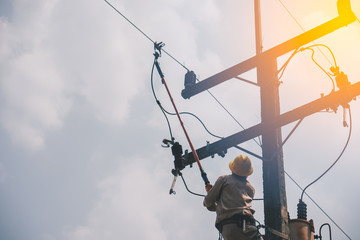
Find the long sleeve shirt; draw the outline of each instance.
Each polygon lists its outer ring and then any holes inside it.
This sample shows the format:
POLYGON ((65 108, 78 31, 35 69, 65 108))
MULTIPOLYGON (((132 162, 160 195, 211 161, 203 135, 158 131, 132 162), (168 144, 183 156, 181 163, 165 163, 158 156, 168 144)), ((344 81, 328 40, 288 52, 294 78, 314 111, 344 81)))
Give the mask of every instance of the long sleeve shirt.
POLYGON ((215 210, 217 214, 216 223, 229 218, 237 214, 252 215, 255 211, 251 209, 252 204, 252 200, 255 194, 255 190, 251 184, 243 177, 238 176, 234 174, 228 175, 220 176, 215 183, 212 188, 208 193, 204 200, 204 205, 211 211, 215 210))

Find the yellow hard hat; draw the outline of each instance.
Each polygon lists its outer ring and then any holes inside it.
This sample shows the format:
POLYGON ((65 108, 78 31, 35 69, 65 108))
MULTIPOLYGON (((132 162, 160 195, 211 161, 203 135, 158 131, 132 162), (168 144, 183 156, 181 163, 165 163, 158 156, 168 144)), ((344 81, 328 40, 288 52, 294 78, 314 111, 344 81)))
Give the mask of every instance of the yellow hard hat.
POLYGON ((230 170, 235 174, 241 176, 248 176, 252 174, 253 172, 253 167, 252 167, 250 159, 246 156, 242 155, 238 155, 234 160, 230 161, 229 166, 230 170))

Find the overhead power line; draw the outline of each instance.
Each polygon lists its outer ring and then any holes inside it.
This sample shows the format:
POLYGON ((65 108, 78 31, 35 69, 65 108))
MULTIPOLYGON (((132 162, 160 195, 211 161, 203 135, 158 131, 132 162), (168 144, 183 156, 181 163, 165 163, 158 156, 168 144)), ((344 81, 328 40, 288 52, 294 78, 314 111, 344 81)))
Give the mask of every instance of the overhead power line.
MULTIPOLYGON (((105 2, 119 14, 128 22, 135 28, 150 41, 154 44, 156 42, 150 38, 147 34, 138 27, 116 8, 110 3, 106 0, 104 0, 105 2)), ((170 54, 165 50, 163 48, 162 51, 166 53, 166 54, 180 65, 185 69, 188 71, 190 70, 183 64, 170 54)))
MULTIPOLYGON (((348 145, 351 136, 352 122, 351 111, 349 107, 350 124, 349 135, 345 145, 342 151, 339 156, 336 160, 323 174, 310 184, 304 188, 301 187, 298 183, 288 172, 284 170, 284 173, 289 177, 291 181, 293 181, 296 186, 302 191, 301 199, 303 198, 303 194, 304 194, 317 206, 340 231, 350 240, 352 240, 351 239, 347 233, 327 214, 325 210, 323 210, 317 202, 306 192, 305 191, 309 186, 313 184, 326 174, 339 160, 343 154, 348 145)), ((282 141, 281 148, 285 144, 292 135, 303 120, 304 119, 300 119, 293 129, 292 129, 283 142, 282 141)), ((260 160, 264 161, 264 159, 260 156, 255 156, 260 160)), ((277 151, 275 152, 273 156, 279 151, 280 147, 279 147, 277 151)), ((243 151, 243 149, 239 148, 238 149, 243 151)))
MULTIPOLYGON (((326 213, 326 211, 321 208, 319 204, 317 204, 315 200, 307 193, 305 191, 305 195, 320 209, 329 219, 345 236, 350 240, 352 240, 351 239, 347 233, 326 213)), ((285 170, 284 172, 294 183, 299 189, 303 191, 304 189, 289 175, 285 170)))
MULTIPOLYGON (((150 41, 154 44, 155 44, 155 41, 151 38, 135 24, 128 18, 115 7, 109 2, 106 0, 104 0, 108 5, 120 15, 138 31, 143 35, 150 41)), ((229 110, 212 94, 208 89, 207 91, 216 102, 221 106, 236 123, 243 129, 245 129, 241 123, 235 118, 233 114, 231 114, 229 110)), ((176 62, 185 69, 185 70, 190 71, 187 67, 174 57, 165 50, 163 49, 161 50, 165 53, 176 62)), ((257 144, 257 145, 261 146, 261 145, 255 138, 254 140, 257 144)), ((169 128, 170 130, 170 125, 169 128)))
MULTIPOLYGON (((301 195, 301 202, 303 198, 303 196, 304 194, 307 188, 308 188, 315 183, 326 174, 329 170, 333 168, 335 164, 339 161, 345 151, 346 150, 350 140, 352 131, 352 119, 350 107, 349 108, 348 107, 349 111, 350 124, 348 137, 345 146, 344 145, 343 149, 338 157, 330 167, 315 180, 306 186, 303 191, 301 195)), ((344 110, 345 112, 345 107, 344 110)))

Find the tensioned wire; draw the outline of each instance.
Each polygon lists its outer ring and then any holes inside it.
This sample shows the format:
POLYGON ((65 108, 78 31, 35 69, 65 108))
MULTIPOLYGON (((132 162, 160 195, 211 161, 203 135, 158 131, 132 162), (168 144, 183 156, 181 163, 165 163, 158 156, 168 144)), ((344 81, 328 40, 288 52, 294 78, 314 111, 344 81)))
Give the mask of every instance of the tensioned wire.
MULTIPOLYGON (((103 0, 111 7, 127 21, 141 33, 149 40, 153 43, 155 43, 153 40, 138 27, 132 22, 123 14, 111 4, 106 0, 103 0)), ((315 203, 306 192, 304 193, 319 207, 321 211, 323 211, 336 226, 350 239, 351 239, 326 213, 326 212, 321 209, 319 205, 315 203)), ((181 66, 188 71, 190 70, 186 67, 186 66, 182 64, 175 58, 167 52, 164 49, 163 52, 164 52, 181 66)), ((302 190, 303 190, 300 186, 289 174, 285 172, 287 176, 289 176, 292 181, 302 190)), ((282 0, 279 0, 281 4, 285 7, 292 17, 298 22, 295 18, 281 1, 282 0)), ((219 102, 212 93, 211 96, 218 102, 219 102)), ((221 103, 222 108, 228 112, 229 114, 229 111, 225 109, 225 108, 221 103)), ((323 54, 325 57, 330 63, 331 64, 330 60, 323 54)), ((162 110, 163 111, 165 110, 159 105, 162 110)), ((357 17, 357 19, 359 22, 360 23, 359 19, 357 17)), ((165 112, 162 112, 165 114, 163 115, 166 115, 165 112)), ((302 29, 301 25, 300 26, 302 29)))
MULTIPOLYGON (((106 3, 120 15, 136 29, 150 41, 154 44, 155 44, 155 41, 150 38, 147 34, 138 27, 122 13, 109 2, 106 0, 104 0, 106 3)), ((244 127, 224 105, 208 90, 207 91, 211 96, 228 114, 242 129, 246 129, 244 127)), ((186 70, 189 71, 190 71, 187 67, 169 53, 166 50, 162 49, 163 53, 164 52, 171 58, 186 70)), ((254 139, 253 139, 257 145, 259 145, 261 148, 261 143, 260 143, 254 139)))

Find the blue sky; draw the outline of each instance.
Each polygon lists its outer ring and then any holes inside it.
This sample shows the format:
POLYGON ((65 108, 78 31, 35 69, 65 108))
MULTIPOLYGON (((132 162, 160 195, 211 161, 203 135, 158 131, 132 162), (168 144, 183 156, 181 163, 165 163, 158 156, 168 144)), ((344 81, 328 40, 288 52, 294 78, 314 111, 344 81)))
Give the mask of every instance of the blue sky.
MULTIPOLYGON (((171 182, 172 156, 170 150, 161 147, 161 140, 169 137, 166 123, 153 98, 150 86, 150 76, 153 59, 153 45, 103 1, 67 0, 0 0, 0 239, 15 240, 150 239, 216 239, 215 216, 202 207, 202 198, 188 194, 180 180, 176 186, 177 195, 168 195, 171 182)), ((177 0, 133 1, 110 1, 115 6, 155 41, 164 41, 166 50, 188 68, 195 71, 200 80, 253 56, 255 52, 253 1, 177 0)), ((284 146, 284 169, 303 187, 313 181, 331 165, 340 153, 348 137, 349 129, 342 126, 343 116, 341 108, 337 113, 317 113, 306 118, 284 146)), ((351 102, 353 125, 352 138, 344 155, 331 171, 306 192, 335 220, 352 239, 356 239, 359 187, 359 178, 360 104, 358 100, 351 102)), ((311 52, 296 54, 285 71, 280 88, 281 111, 285 112, 329 93, 332 87, 330 80, 311 60, 311 52)), ((222 137, 242 130, 206 92, 187 100, 181 98, 185 70, 165 54, 159 60, 179 110, 193 112, 202 119, 210 131, 222 137)), ((246 128, 261 122, 259 88, 237 80, 231 80, 210 90, 246 128)), ((351 84, 360 81, 359 63, 360 53, 360 23, 356 22, 316 41, 328 45, 334 53, 339 66, 349 77, 351 84)), ((277 0, 262 1, 262 13, 264 49, 268 49, 301 33, 301 29, 277 0)), ((306 30, 310 29, 337 16, 335 0, 301 1, 289 0, 283 2, 306 30)), ((212 183, 218 176, 229 173, 228 162, 242 152, 230 148, 225 158, 218 156, 201 161, 212 183)), ((214 140, 195 119, 184 115, 184 122, 197 149, 214 140)), ((314 220, 316 232, 323 223, 330 222, 334 239, 349 239, 305 196, 308 207, 308 217, 314 220)), ((291 218, 296 218, 296 208, 301 192, 290 179, 286 178, 288 208, 291 218)), ((185 168, 183 173, 191 190, 200 193, 205 192, 198 168, 185 168)), ((255 171, 249 179, 256 189, 256 198, 262 198, 262 166, 260 160, 252 158, 255 171)), ((156 73, 154 79, 155 90, 164 107, 170 110, 171 105, 156 73)), ((170 118, 175 138, 189 150, 176 118, 170 118)), ((263 222, 263 202, 256 201, 254 205, 256 219, 263 222)), ((240 145, 260 155, 262 150, 253 140, 240 145)), ((315 59, 328 70, 331 65, 316 48, 315 59)), ((353 12, 360 17, 360 1, 352 0, 353 12)), ((283 140, 294 126, 293 122, 282 128, 283 140)), ((256 82, 255 70, 241 76, 256 82)), ((287 60, 288 54, 277 59, 279 67, 287 60)), ((331 60, 331 56, 326 50, 322 50, 331 60)))

